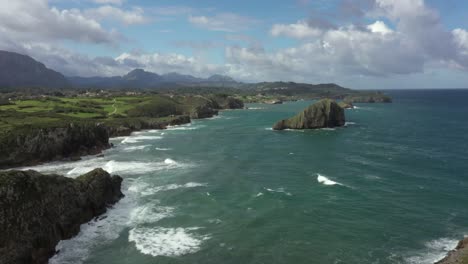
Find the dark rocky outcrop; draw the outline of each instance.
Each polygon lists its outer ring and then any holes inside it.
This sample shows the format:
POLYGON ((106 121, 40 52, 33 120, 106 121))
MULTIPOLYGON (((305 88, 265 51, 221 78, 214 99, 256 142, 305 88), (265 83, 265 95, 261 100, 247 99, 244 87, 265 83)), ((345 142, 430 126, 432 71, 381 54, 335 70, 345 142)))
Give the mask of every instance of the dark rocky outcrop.
POLYGON ((0 168, 4 168, 27 165, 32 165, 47 161, 64 159, 100 153, 104 149, 110 147, 108 130, 104 125, 92 123, 80 124, 71 123, 58 127, 32 128, 26 127, 15 130, 4 136, 0 142, 0 146, 2 150, 0 153, 0 168))
POLYGON ((210 104, 203 104, 205 105, 196 106, 195 109, 194 107, 190 113, 190 117, 194 119, 198 119, 207 118, 214 117, 212 116, 218 115, 218 111, 215 107, 214 109, 210 104))
POLYGON ((448 255, 443 259, 435 263, 436 264, 468 264, 468 237, 465 237, 464 239, 460 241, 455 249, 448 253, 448 255))
POLYGON ((179 125, 190 123, 191 120, 189 116, 184 115, 165 118, 124 118, 112 120, 108 120, 104 123, 84 122, 86 123, 70 123, 47 127, 42 128, 38 127, 29 127, 19 128, 9 132, 0 138, 0 169, 24 166, 35 165, 45 162, 59 160, 77 160, 82 156, 99 154, 104 150, 110 148, 109 137, 128 136, 133 132, 148 129, 164 129, 168 126, 179 125))
POLYGON ((307 108, 302 112, 295 116, 291 118, 279 121, 273 127, 274 130, 294 129, 308 129, 329 128, 343 126, 345 125, 345 118, 344 109, 339 106, 334 100, 327 99, 323 99, 315 103, 307 108))
POLYGON ((107 124, 106 127, 109 137, 129 136, 132 132, 137 131, 148 129, 165 129, 169 126, 172 126, 186 124, 191 122, 190 116, 185 115, 177 116, 165 119, 139 118, 132 118, 115 120, 111 123, 107 124))
POLYGON ((338 103, 340 107, 342 107, 344 109, 353 109, 354 107, 354 105, 350 102, 342 101, 338 103))
POLYGON ((46 264, 49 258, 55 254, 55 247, 60 240, 71 238, 80 231, 80 225, 105 212, 107 207, 115 203, 123 197, 120 189, 122 178, 118 176, 111 176, 100 168, 74 179, 56 175, 43 175, 34 171, 12 171, 0 172, 0 264, 46 264))
POLYGON ((218 104, 218 109, 243 109, 244 107, 244 103, 242 100, 229 96, 216 96, 212 99, 218 104))
POLYGON ((56 89, 69 87, 70 85, 66 78, 62 74, 47 68, 45 65, 28 56, 12 52, 4 51, 0 51, 0 90, 3 88, 16 88, 37 87, 54 88, 56 89))
POLYGON ((347 96, 345 97, 343 101, 349 103, 390 103, 392 102, 392 98, 386 95, 376 92, 378 93, 365 93, 347 96))

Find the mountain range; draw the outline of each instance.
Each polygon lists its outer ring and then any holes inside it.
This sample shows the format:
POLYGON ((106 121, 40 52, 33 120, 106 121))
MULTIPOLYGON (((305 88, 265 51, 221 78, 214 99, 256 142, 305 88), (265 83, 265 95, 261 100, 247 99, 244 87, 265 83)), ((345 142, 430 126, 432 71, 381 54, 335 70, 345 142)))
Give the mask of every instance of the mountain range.
POLYGON ((221 75, 213 75, 208 78, 200 78, 189 75, 185 75, 174 72, 160 75, 156 73, 146 71, 142 69, 135 69, 123 76, 103 77, 69 77, 68 79, 74 87, 85 88, 152 88, 176 86, 204 86, 235 87, 241 84, 230 77, 221 75))
POLYGON ((148 89, 162 87, 192 86, 227 87, 236 87, 242 84, 227 76, 219 75, 213 75, 207 78, 200 78, 189 75, 185 75, 174 72, 160 75, 156 73, 146 71, 142 69, 135 69, 123 76, 103 77, 80 77, 76 76, 72 77, 66 77, 62 74, 53 70, 49 69, 43 64, 26 55, 13 52, 5 51, 0 51, 0 89, 3 89, 40 87, 45 88, 99 88, 103 89, 120 88, 133 88, 148 89))

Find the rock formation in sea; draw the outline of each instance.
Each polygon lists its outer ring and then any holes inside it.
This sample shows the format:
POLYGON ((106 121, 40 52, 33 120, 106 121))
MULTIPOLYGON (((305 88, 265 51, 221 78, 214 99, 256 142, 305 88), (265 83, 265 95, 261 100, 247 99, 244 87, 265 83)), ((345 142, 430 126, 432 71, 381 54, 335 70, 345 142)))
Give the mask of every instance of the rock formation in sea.
POLYGON ((340 107, 344 108, 345 109, 353 109, 354 107, 354 105, 350 102, 342 101, 338 103, 340 107))
POLYGON ((464 239, 460 241, 455 249, 448 253, 448 255, 443 259, 435 263, 436 264, 468 264, 468 237, 465 237, 464 239))
POLYGON ((0 264, 46 264, 49 258, 55 254, 55 248, 60 240, 68 239, 79 233, 81 225, 104 213, 108 207, 120 200, 124 196, 120 190, 122 178, 118 176, 111 176, 102 169, 96 169, 75 179, 68 178, 57 175, 44 175, 34 171, 6 171, 0 172, 0 264))
POLYGON ((392 103, 392 98, 388 96, 378 92, 374 93, 363 93, 352 95, 346 96, 343 101, 349 103, 392 103))
POLYGON ((328 99, 322 99, 307 108, 300 113, 293 117, 288 119, 282 120, 276 123, 273 127, 274 130, 295 129, 307 129, 330 128, 337 127, 345 125, 345 118, 344 109, 337 104, 334 100, 328 99))

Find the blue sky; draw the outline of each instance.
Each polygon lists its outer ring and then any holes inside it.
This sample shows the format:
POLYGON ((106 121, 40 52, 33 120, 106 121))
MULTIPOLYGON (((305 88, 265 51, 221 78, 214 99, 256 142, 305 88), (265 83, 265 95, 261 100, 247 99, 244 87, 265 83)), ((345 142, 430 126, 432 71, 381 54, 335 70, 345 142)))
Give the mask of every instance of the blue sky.
POLYGON ((133 0, 27 0, 15 2, 0 0, 0 48, 28 54, 50 67, 67 75, 93 76, 98 75, 121 75, 136 67, 160 73, 175 71, 204 77, 216 73, 229 75, 241 81, 262 81, 335 82, 347 87, 368 89, 399 88, 441 88, 468 87, 468 2, 456 0, 284 0, 231 1, 133 0))

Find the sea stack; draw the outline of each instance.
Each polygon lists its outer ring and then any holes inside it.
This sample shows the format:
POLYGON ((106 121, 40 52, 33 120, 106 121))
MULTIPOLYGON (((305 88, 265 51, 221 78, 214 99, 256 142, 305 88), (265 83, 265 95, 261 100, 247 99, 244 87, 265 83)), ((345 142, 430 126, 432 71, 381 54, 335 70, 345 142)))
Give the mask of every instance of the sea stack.
POLYGON ((330 128, 344 126, 345 124, 345 118, 344 109, 337 104, 334 100, 328 99, 322 99, 307 108, 303 111, 297 115, 291 118, 279 121, 273 127, 274 130, 294 129, 309 129, 330 128))
POLYGON ((49 258, 55 254, 55 248, 60 240, 68 239, 79 233, 81 224, 88 222, 97 216, 106 212, 107 207, 115 203, 123 197, 121 190, 122 177, 116 176, 111 176, 105 171, 101 169, 96 169, 75 179, 65 177, 57 175, 44 175, 34 171, 8 171, 0 172, 0 264, 47 264, 49 258))

